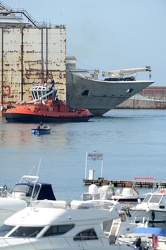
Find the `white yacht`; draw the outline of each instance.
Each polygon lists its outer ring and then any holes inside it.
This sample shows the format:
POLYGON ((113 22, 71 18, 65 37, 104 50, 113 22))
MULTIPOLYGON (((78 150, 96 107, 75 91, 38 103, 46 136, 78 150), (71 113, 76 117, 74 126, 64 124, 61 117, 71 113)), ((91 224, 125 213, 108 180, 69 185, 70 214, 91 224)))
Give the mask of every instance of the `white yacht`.
POLYGON ((114 219, 119 218, 119 214, 118 211, 120 206, 119 203, 113 203, 109 201, 103 201, 99 200, 93 201, 81 201, 74 200, 70 202, 64 201, 54 201, 45 200, 32 202, 30 206, 24 209, 7 219, 0 228, 0 249, 11 250, 20 250, 18 249, 31 250, 41 249, 48 250, 65 250, 69 249, 76 250, 121 250, 142 249, 146 249, 146 243, 143 247, 140 240, 135 243, 129 244, 122 243, 117 243, 115 235, 112 229, 112 223, 114 219))
POLYGON ((129 212, 133 218, 135 217, 136 222, 141 222, 143 217, 147 219, 149 222, 150 223, 165 223, 166 219, 166 189, 162 189, 155 192, 151 192, 147 194, 142 202, 143 203, 138 204, 135 206, 130 208, 129 212))

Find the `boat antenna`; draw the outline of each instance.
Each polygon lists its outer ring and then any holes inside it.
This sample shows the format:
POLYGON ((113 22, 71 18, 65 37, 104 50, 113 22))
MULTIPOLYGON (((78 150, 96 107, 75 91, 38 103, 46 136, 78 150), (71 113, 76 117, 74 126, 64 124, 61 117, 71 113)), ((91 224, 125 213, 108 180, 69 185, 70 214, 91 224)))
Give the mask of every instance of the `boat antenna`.
MULTIPOLYGON (((39 163, 36 175, 38 176, 40 167, 41 165, 41 160, 40 158, 39 163)), ((33 170, 34 168, 35 170, 36 166, 35 164, 30 171, 28 175, 31 175, 31 173, 33 170)))
POLYGON ((16 2, 16 9, 18 9, 18 0, 16 2))
POLYGON ((31 175, 32 170, 37 167, 36 166, 35 164, 30 171, 28 175, 31 175))
POLYGON ((32 193, 30 200, 31 203, 35 192, 35 188, 38 181, 38 176, 41 163, 41 159, 40 158, 39 163, 36 175, 37 178, 36 179, 34 182, 32 193))
POLYGON ((37 172, 37 176, 38 176, 41 164, 41 160, 40 158, 38 167, 37 172))

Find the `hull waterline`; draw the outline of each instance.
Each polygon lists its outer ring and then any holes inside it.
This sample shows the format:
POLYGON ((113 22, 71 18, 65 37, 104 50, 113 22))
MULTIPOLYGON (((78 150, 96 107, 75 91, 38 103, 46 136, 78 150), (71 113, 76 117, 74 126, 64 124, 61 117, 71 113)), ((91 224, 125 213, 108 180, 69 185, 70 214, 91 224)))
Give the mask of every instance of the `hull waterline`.
POLYGON ((40 123, 41 121, 44 123, 57 123, 74 122, 85 122, 89 121, 89 119, 93 116, 77 117, 67 117, 63 116, 55 117, 57 116, 37 115, 24 114, 12 113, 5 113, 4 116, 7 122, 12 123, 22 122, 23 123, 40 123))

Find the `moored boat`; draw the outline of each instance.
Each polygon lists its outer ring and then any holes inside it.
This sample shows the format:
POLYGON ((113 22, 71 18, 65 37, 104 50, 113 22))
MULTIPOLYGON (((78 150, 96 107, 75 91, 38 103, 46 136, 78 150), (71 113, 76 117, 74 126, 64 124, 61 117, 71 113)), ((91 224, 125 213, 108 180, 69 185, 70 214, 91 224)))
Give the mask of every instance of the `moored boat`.
POLYGON ((130 208, 129 211, 133 219, 134 217, 137 222, 143 221, 142 220, 143 217, 147 219, 149 222, 150 223, 154 224, 157 223, 164 223, 165 225, 166 219, 166 189, 160 189, 160 190, 153 192, 151 192, 147 193, 142 203, 138 204, 135 206, 130 208))
POLYGON ((57 90, 54 86, 54 80, 50 84, 46 83, 43 85, 38 84, 36 85, 34 84, 31 89, 31 93, 33 100, 26 102, 19 102, 13 107, 9 107, 4 114, 4 116, 7 122, 21 122, 32 123, 36 122, 38 123, 42 121, 45 122, 63 122, 61 123, 68 122, 86 122, 92 117, 94 116, 90 113, 88 109, 79 108, 79 109, 68 106, 61 100, 58 99, 57 94, 57 90))
POLYGON ((47 199, 52 200, 56 200, 55 196, 53 192, 52 185, 48 183, 45 183, 39 182, 39 177, 37 176, 28 175, 24 175, 20 180, 8 193, 5 197, 0 197, 0 224, 6 219, 10 216, 29 205, 31 201, 47 199))
POLYGON ((127 188, 123 188, 121 192, 118 188, 118 190, 115 190, 111 182, 109 185, 104 185, 100 187, 98 187, 94 184, 91 184, 89 187, 89 191, 82 194, 82 198, 83 200, 102 199, 114 200, 119 202, 122 204, 123 204, 127 203, 128 205, 131 204, 131 205, 136 204, 144 199, 145 195, 141 194, 140 195, 138 191, 135 187, 127 188))
POLYGON ((125 243, 118 244, 116 241, 115 224, 112 231, 112 224, 115 219, 119 218, 119 212, 118 214, 119 204, 117 203, 113 203, 109 201, 82 201, 74 200, 70 202, 64 201, 53 201, 45 200, 43 201, 32 202, 30 206, 17 213, 6 220, 0 228, 0 249, 2 248, 7 250, 16 249, 14 250, 25 249, 36 249, 40 250, 43 249, 47 250, 51 249, 58 250, 62 249, 66 250, 68 249, 77 250, 81 249, 88 250, 127 250, 136 249, 134 250, 146 249, 146 241, 140 249, 141 245, 125 243))

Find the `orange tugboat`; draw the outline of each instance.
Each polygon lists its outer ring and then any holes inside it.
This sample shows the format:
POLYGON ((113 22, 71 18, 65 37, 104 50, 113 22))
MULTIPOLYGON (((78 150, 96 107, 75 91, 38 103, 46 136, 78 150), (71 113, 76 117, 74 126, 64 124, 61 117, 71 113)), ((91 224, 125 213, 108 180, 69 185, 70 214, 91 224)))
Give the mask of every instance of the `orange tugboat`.
POLYGON ((4 116, 7 122, 18 122, 33 123, 46 122, 50 123, 55 122, 86 122, 94 115, 87 109, 74 109, 69 106, 65 105, 63 101, 58 99, 57 94, 57 90, 54 86, 54 80, 49 85, 49 83, 42 85, 35 85, 34 83, 31 89, 31 93, 33 100, 28 102, 21 102, 17 103, 14 107, 7 108, 6 113, 5 111, 4 116))

